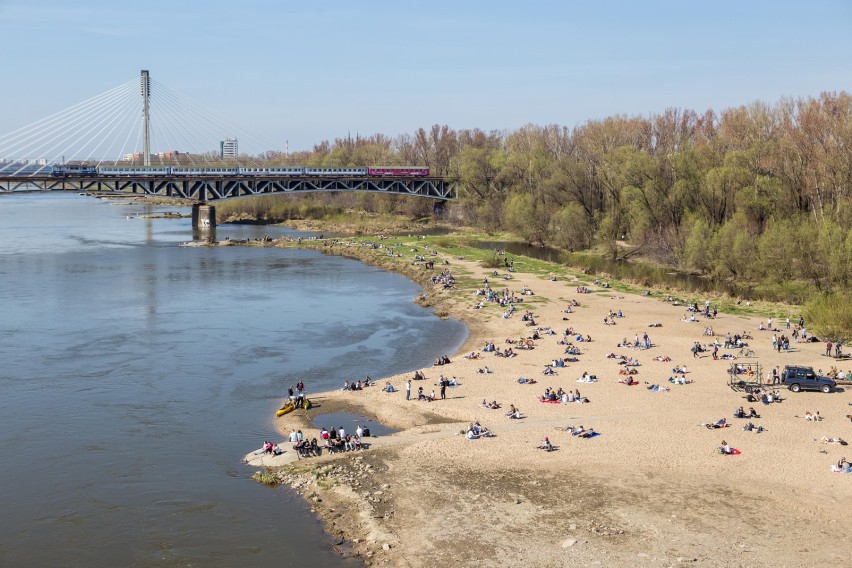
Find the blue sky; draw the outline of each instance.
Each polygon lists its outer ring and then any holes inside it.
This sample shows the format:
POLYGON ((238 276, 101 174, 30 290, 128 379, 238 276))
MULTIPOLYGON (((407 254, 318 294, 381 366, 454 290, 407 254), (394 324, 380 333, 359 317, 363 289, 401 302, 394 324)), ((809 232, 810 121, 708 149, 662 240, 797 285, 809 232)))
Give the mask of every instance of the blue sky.
POLYGON ((357 132, 393 135, 440 123, 456 128, 513 129, 528 123, 574 125, 613 114, 648 115, 673 107, 719 110, 760 100, 772 103, 783 97, 817 96, 821 91, 852 90, 852 1, 730 1, 704 2, 647 0, 632 2, 580 1, 350 1, 234 0, 120 2, 101 0, 0 0, 0 34, 4 51, 0 63, 0 135, 137 77, 141 68, 149 69, 154 79, 229 116, 248 129, 275 140, 289 140, 291 150, 304 149, 321 140, 357 132))

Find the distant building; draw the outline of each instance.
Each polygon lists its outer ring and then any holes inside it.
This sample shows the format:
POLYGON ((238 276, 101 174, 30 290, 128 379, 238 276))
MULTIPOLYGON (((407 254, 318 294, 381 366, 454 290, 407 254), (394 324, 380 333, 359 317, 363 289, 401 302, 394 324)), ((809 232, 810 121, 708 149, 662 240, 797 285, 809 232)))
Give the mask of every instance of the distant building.
POLYGON ((220 142, 220 158, 236 158, 238 155, 238 142, 236 138, 234 139, 226 139, 220 142))

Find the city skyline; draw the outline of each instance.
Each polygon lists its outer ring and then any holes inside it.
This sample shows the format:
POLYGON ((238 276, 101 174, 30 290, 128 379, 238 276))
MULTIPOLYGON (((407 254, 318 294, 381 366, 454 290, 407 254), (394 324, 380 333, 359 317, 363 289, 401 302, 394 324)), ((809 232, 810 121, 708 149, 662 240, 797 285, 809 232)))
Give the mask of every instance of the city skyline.
POLYGON ((323 140, 345 137, 348 133, 398 135, 441 123, 457 129, 512 130, 529 123, 574 126, 615 114, 648 116, 672 107, 719 111, 757 101, 773 103, 784 97, 802 98, 849 89, 852 7, 840 1, 811 2, 805 10, 794 2, 758 2, 707 7, 659 1, 624 5, 618 2, 522 6, 509 2, 436 2, 421 6, 372 1, 358 4, 257 1, 243 7, 216 0, 194 8, 156 1, 140 6, 89 0, 70 6, 54 1, 0 1, 0 28, 8 45, 16 45, 15 57, 0 61, 0 69, 10 86, 0 99, 0 134, 10 132, 134 78, 141 69, 150 69, 152 78, 224 114, 252 132, 295 150, 307 149, 323 140))

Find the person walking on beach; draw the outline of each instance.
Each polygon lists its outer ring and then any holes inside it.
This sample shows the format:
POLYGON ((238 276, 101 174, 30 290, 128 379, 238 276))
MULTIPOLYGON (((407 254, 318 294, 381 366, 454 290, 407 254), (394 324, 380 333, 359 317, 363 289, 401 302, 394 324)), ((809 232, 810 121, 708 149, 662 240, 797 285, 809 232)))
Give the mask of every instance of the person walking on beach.
POLYGON ((410 400, 411 388, 411 381, 410 379, 406 381, 406 400, 410 400))

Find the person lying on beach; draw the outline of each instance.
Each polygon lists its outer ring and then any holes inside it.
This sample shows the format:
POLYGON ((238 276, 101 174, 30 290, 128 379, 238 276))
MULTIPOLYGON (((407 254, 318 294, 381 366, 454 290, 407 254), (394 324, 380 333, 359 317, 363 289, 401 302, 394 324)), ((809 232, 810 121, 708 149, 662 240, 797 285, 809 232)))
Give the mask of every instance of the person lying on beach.
POLYGON ((765 430, 763 426, 757 425, 757 426, 752 423, 753 422, 748 422, 743 428, 744 431, 753 431, 757 433, 761 433, 765 430))
POLYGON ((700 425, 710 429, 715 429, 724 428, 728 426, 725 418, 721 418, 713 423, 705 423, 700 425))
POLYGON ((471 352, 470 354, 464 356, 464 358, 472 360, 480 359, 481 355, 479 353, 475 352, 471 352))
POLYGON ((837 437, 830 437, 824 436, 819 439, 814 440, 823 443, 834 443, 839 444, 844 446, 849 444, 841 438, 837 437))
POLYGON ((636 385, 640 383, 639 382, 631 376, 625 379, 619 379, 618 382, 620 384, 624 384, 630 386, 636 385))
POLYGON ((692 383, 692 381, 686 379, 685 375, 679 375, 681 376, 673 377, 669 377, 668 380, 671 383, 680 385, 684 385, 692 383))
POLYGON ((669 392, 669 388, 661 386, 657 384, 651 384, 651 385, 647 387, 647 389, 653 392, 669 392))
POLYGON ((491 409, 498 409, 501 407, 499 403, 495 400, 489 403, 484 398, 480 406, 484 408, 491 409))
POLYGON ((586 383, 592 383, 597 382, 597 380, 596 376, 592 375, 589 374, 588 371, 584 371, 583 375, 579 378, 578 377, 577 382, 586 383))
POLYGON ((806 421, 821 421, 822 419, 818 411, 814 414, 807 410, 803 417, 806 421))
POLYGON ((545 375, 557 375, 557 373, 552 366, 546 366, 542 373, 545 375))

